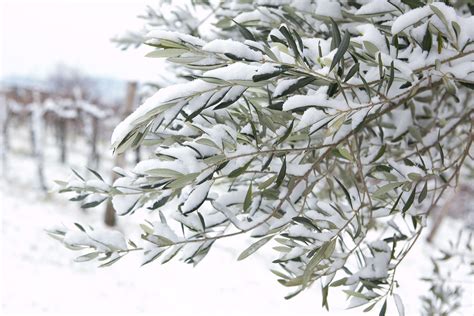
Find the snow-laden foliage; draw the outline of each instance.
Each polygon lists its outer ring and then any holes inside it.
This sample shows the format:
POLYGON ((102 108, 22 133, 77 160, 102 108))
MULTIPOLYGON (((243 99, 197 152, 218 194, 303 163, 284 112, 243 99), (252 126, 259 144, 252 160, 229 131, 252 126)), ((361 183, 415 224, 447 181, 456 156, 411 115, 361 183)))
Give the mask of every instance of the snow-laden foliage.
MULTIPOLYGON (((198 37, 159 25, 144 37, 145 43, 155 49, 148 56, 162 57, 193 74, 191 80, 161 89, 116 127, 111 139, 116 155, 139 145, 155 147, 155 154, 129 170, 115 169, 122 177, 109 185, 96 173, 96 179, 88 180, 78 174, 74 180, 60 183, 63 191, 76 193, 74 198, 90 208, 110 198, 119 216, 150 210, 151 221, 142 225, 142 241, 130 241, 130 246, 109 247, 108 239, 98 240, 86 229, 72 246, 95 249, 87 258, 112 258, 113 263, 131 250, 144 252, 143 264, 159 259, 164 263, 177 256, 186 262, 196 264, 203 259, 216 241, 238 235, 248 235, 256 240, 238 258, 243 259, 265 246, 272 246, 275 252, 273 272, 281 284, 290 290, 288 299, 317 282, 322 288, 323 306, 328 307, 329 288, 340 287, 350 298, 350 307, 364 305, 367 312, 380 302, 381 314, 387 309, 387 298, 396 292, 396 270, 420 235, 432 210, 446 189, 455 185, 464 162, 471 157, 473 104, 471 92, 474 82, 474 20, 466 4, 458 3, 453 7, 442 2, 386 0, 320 1, 226 1, 213 5, 207 4, 215 30, 213 38, 198 37)), ((62 228, 50 232, 71 247, 69 231, 62 228)), ((402 315, 404 309, 400 297, 395 294, 393 303, 402 315)))

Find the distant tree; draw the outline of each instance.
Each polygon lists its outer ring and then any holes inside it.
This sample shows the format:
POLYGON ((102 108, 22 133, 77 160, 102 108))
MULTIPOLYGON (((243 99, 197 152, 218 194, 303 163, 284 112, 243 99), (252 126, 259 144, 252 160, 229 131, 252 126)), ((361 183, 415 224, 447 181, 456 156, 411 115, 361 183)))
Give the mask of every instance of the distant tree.
POLYGON ((97 89, 97 80, 89 76, 78 69, 68 65, 58 63, 48 76, 46 80, 47 83, 55 94, 61 95, 65 97, 75 97, 74 91, 80 90, 81 98, 91 100, 99 97, 99 92, 97 89))
MULTIPOLYGON (((63 192, 70 192, 86 206, 94 206, 110 198, 118 214, 125 215, 146 209, 152 210, 150 221, 142 224, 142 242, 127 240, 120 232, 83 228, 51 230, 50 234, 74 249, 93 249, 77 259, 83 261, 97 258, 109 265, 131 252, 144 252, 143 265, 160 258, 164 264, 180 253, 183 262, 198 264, 216 241, 238 235, 249 235, 256 240, 237 257, 241 261, 269 243, 275 247, 274 272, 281 284, 292 291, 286 298, 293 297, 317 281, 321 284, 324 307, 328 308, 329 288, 340 287, 351 298, 350 307, 365 305, 365 312, 379 305, 381 315, 386 313, 388 296, 392 296, 399 313, 404 314, 403 302, 397 294, 396 270, 419 238, 433 209, 447 189, 457 184, 464 164, 471 158, 474 72, 473 17, 467 2, 457 1, 454 7, 445 2, 392 0, 336 1, 230 1, 212 2, 194 1, 206 23, 195 24, 199 31, 185 31, 201 37, 174 31, 179 24, 155 23, 144 39, 146 45, 155 48, 148 57, 161 57, 189 71, 189 81, 161 89, 116 127, 111 139, 116 155, 139 145, 155 147, 155 154, 130 170, 114 169, 121 177, 109 185, 96 173, 96 179, 88 180, 78 174, 75 180, 61 183, 63 192)), ((153 16, 159 22, 164 18, 153 16)))
MULTIPOLYGON (((71 66, 63 64, 57 64, 46 80, 47 83, 55 95, 59 96, 80 102, 84 99, 91 100, 99 97, 96 80, 80 71, 80 70, 71 66)), ((60 114, 65 111, 77 111, 77 105, 68 101, 64 102, 55 102, 51 108, 56 108, 57 112, 55 122, 57 141, 59 145, 60 153, 60 162, 65 163, 67 159, 67 140, 69 131, 70 119, 69 114, 65 116, 60 114)), ((86 116, 84 119, 84 131, 88 140, 91 141, 88 131, 93 130, 94 120, 86 116)))

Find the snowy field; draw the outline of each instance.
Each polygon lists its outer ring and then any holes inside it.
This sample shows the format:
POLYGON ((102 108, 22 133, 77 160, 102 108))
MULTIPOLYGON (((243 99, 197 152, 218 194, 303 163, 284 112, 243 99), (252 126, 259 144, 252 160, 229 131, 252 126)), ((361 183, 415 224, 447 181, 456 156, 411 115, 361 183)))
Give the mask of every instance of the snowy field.
MULTIPOLYGON (((107 314, 204 315, 362 315, 361 310, 343 310, 347 303, 346 296, 335 289, 329 292, 330 312, 321 310, 320 289, 316 286, 288 301, 283 298, 288 290, 278 284, 274 275, 269 271, 272 251, 264 248, 244 261, 235 261, 238 255, 246 246, 246 238, 218 242, 207 257, 196 268, 174 260, 166 265, 152 264, 140 268, 140 256, 131 254, 109 268, 97 268, 95 263, 76 263, 72 260, 79 254, 66 249, 47 235, 43 229, 62 223, 68 226, 75 222, 101 225, 102 209, 95 209, 86 211, 80 210, 77 204, 69 202, 64 197, 53 193, 43 194, 35 188, 35 163, 28 155, 27 142, 13 143, 13 149, 9 161, 8 177, 0 181, 1 199, 1 306, 3 314, 103 315, 107 314)), ((404 300, 406 315, 420 315, 419 295, 427 290, 427 284, 418 279, 423 276, 427 276, 431 270, 429 255, 433 250, 422 238, 399 269, 398 276, 400 286, 398 293, 404 300)), ((56 150, 49 144, 46 154, 46 174, 50 180, 67 178, 70 172, 68 167, 59 165, 56 150)), ((438 233, 436 243, 442 245, 463 225, 459 221, 447 219, 438 233)), ((142 213, 135 216, 120 218, 118 229, 138 236, 138 232, 130 231, 132 224, 141 222, 148 214, 142 213)), ((472 277, 466 284, 465 306, 461 311, 463 315, 474 315, 472 302, 468 302, 474 293, 472 277)), ((72 164, 75 168, 86 164, 85 159, 77 149, 82 146, 78 143, 72 164)), ((393 301, 389 300, 387 315, 397 315, 393 301)), ((25 138, 26 134, 19 134, 15 137, 25 138)), ((380 307, 375 309, 371 314, 377 314, 380 307)))

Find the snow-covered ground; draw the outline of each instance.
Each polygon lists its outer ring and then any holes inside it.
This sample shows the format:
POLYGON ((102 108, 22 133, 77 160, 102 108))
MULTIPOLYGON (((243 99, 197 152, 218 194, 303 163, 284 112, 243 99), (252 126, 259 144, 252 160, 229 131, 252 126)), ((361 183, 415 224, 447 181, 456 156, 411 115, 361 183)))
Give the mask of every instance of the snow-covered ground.
MULTIPOLYGON (((343 310, 347 303, 345 295, 334 289, 329 292, 329 300, 331 308, 329 313, 321 309, 320 290, 317 285, 288 301, 283 298, 288 289, 279 285, 274 275, 269 271, 272 251, 266 247, 244 261, 236 261, 237 256, 246 246, 247 239, 241 238, 218 242, 205 259, 196 267, 173 261, 165 265, 151 264, 140 268, 140 256, 131 254, 109 268, 97 268, 95 263, 76 263, 72 261, 78 254, 67 249, 47 235, 43 229, 61 223, 68 225, 74 222, 101 225, 102 210, 81 211, 77 205, 56 194, 42 194, 35 187, 35 163, 28 155, 27 142, 13 142, 13 150, 9 161, 8 178, 0 180, 1 222, 1 308, 4 314, 34 314, 41 313, 67 315, 114 314, 193 315, 360 315, 362 310, 343 310)), ((412 251, 398 271, 399 287, 398 293, 403 299, 407 315, 420 315, 420 296, 429 286, 419 278, 428 275, 431 270, 429 255, 433 251, 430 245, 421 240, 412 251)), ((46 155, 46 170, 49 180, 67 178, 70 172, 67 166, 57 164, 57 153, 50 143, 46 155)), ((437 236, 436 245, 447 241, 462 224, 458 220, 446 219, 437 236)), ((139 214, 120 218, 118 229, 134 234, 133 224, 141 221, 148 214, 139 214)), ((466 299, 474 296, 474 281, 471 277, 466 284, 466 299)), ((72 163, 76 166, 85 165, 85 159, 78 150, 72 163)), ((466 302, 467 307, 461 310, 464 315, 473 315, 472 302, 466 302)), ((393 301, 389 300, 387 315, 397 315, 393 301)), ((380 307, 371 312, 377 314, 380 307)), ((81 147, 80 142, 76 146, 76 150, 81 147)))

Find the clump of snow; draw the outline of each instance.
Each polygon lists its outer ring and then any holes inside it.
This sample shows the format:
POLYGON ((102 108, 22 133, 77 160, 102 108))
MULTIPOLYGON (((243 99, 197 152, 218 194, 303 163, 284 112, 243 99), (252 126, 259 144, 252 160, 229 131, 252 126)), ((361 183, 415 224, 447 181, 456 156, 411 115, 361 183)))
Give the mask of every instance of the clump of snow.
POLYGON ((174 42, 181 42, 188 43, 194 46, 201 46, 205 45, 205 42, 201 39, 197 37, 173 31, 155 30, 151 30, 151 31, 147 33, 146 37, 150 39, 158 39, 158 40, 162 39, 174 42))
POLYGON ((281 68, 275 64, 271 63, 264 63, 263 65, 259 67, 256 73, 256 75, 271 74, 280 70, 281 68))
POLYGON ((254 65, 250 65, 242 62, 237 62, 224 67, 215 69, 208 71, 203 74, 204 77, 208 77, 221 79, 227 81, 235 81, 239 80, 248 81, 252 81, 252 77, 258 72, 259 66, 254 65))
POLYGON ((265 11, 265 7, 260 9, 252 11, 244 12, 243 12, 237 15, 234 19, 236 22, 241 24, 245 23, 258 21, 265 22, 271 22, 271 18, 267 15, 263 13, 265 11))
POLYGON ((292 225, 287 231, 288 235, 292 237, 300 237, 307 238, 316 239, 316 233, 313 231, 307 228, 303 225, 292 225))
POLYGON ((304 112, 300 119, 300 121, 297 126, 297 130, 310 126, 322 120, 327 117, 327 114, 322 111, 315 108, 309 108, 304 112))
POLYGON ((385 38, 375 26, 371 24, 365 24, 357 26, 357 29, 362 35, 358 37, 353 38, 352 40, 361 44, 362 44, 367 41, 375 45, 379 50, 384 52, 388 52, 388 49, 386 45, 385 38))
POLYGON ((394 21, 391 28, 392 34, 397 34, 401 32, 408 27, 416 23, 430 15, 434 13, 429 6, 425 6, 418 8, 412 9, 400 16, 394 21))
POLYGON ((206 198, 209 192, 210 188, 213 183, 213 181, 212 180, 208 180, 201 184, 196 186, 195 188, 190 194, 182 206, 181 209, 183 213, 187 213, 192 211, 199 207, 203 202, 206 198))
MULTIPOLYGON (((134 173, 141 174, 149 174, 149 172, 158 169, 167 169, 172 170, 178 173, 184 174, 189 171, 187 167, 178 160, 172 161, 165 161, 158 159, 150 159, 141 161, 137 164, 133 170, 134 173)), ((192 149, 189 149, 189 153, 191 153, 192 149)))
POLYGON ((181 240, 180 239, 170 227, 166 223, 156 222, 154 224, 153 222, 154 232, 156 235, 164 237, 169 240, 173 242, 177 242, 181 240))
POLYGON ((387 243, 382 241, 377 241, 370 244, 370 248, 373 254, 373 258, 368 258, 365 267, 359 271, 358 276, 363 279, 369 279, 367 280, 376 279, 385 279, 388 275, 388 267, 390 260, 391 250, 387 243))
POLYGON ((287 171, 286 169, 287 174, 293 175, 296 176, 303 176, 307 171, 311 169, 312 165, 313 164, 305 164, 291 163, 287 163, 287 171))
POLYGON ((117 213, 117 214, 121 215, 125 214, 130 211, 130 210, 137 202, 140 197, 139 191, 133 189, 133 180, 129 178, 124 177, 118 179, 114 182, 113 186, 120 191, 127 194, 113 196, 112 201, 113 206, 117 213))
POLYGON ((90 187, 96 188, 99 190, 103 191, 107 191, 109 190, 109 186, 104 182, 100 180, 96 179, 94 179, 86 181, 85 186, 90 187))
POLYGON ((82 231, 70 230, 65 234, 63 242, 68 245, 73 247, 82 246, 91 247, 95 249, 100 252, 106 252, 116 250, 123 250, 127 249, 127 247, 123 234, 115 230, 103 229, 97 229, 90 231, 86 232, 82 231))
POLYGON ((84 199, 83 203, 84 205, 92 203, 98 203, 103 201, 108 197, 103 194, 97 193, 92 193, 94 194, 90 194, 84 199))
POLYGON ((389 12, 396 10, 396 7, 390 3, 386 0, 373 0, 361 6, 356 12, 356 15, 365 15, 378 14, 382 13, 389 12))
POLYGON ((394 117, 393 119, 396 126, 396 130, 392 136, 394 138, 396 138, 405 133, 412 124, 413 122, 411 113, 410 109, 405 109, 407 110, 399 110, 392 112, 394 113, 394 117))
POLYGON ((369 109, 361 109, 353 114, 351 117, 351 126, 354 131, 363 121, 366 117, 368 113, 369 109))
POLYGON ((316 9, 315 14, 323 16, 331 17, 335 19, 342 19, 341 6, 338 1, 326 0, 320 0, 316 2, 317 5, 316 9))
POLYGON ((278 81, 277 85, 274 90, 273 95, 274 98, 281 96, 285 91, 293 85, 297 83, 299 79, 298 78, 296 79, 282 79, 278 81))
POLYGON ((202 50, 205 51, 215 53, 230 54, 238 58, 247 60, 252 61, 257 61, 262 59, 262 53, 254 50, 250 48, 246 45, 240 42, 235 41, 230 39, 225 40, 217 39, 210 42, 203 46, 202 50))
MULTIPOLYGON (((192 95, 197 95, 202 93, 215 87, 215 85, 201 80, 195 80, 193 81, 174 85, 167 87, 161 89, 148 99, 139 107, 115 128, 111 138, 111 142, 113 146, 117 146, 139 123, 146 121, 158 113, 165 111, 163 106, 176 103, 181 99, 183 99, 192 95)), ((173 117, 168 118, 170 121, 173 117)))
POLYGON ((320 92, 312 95, 294 95, 289 98, 284 102, 283 106, 283 110, 286 111, 312 106, 324 109, 325 108, 340 110, 344 110, 348 108, 344 101, 339 100, 335 99, 330 99, 324 92, 320 92))

